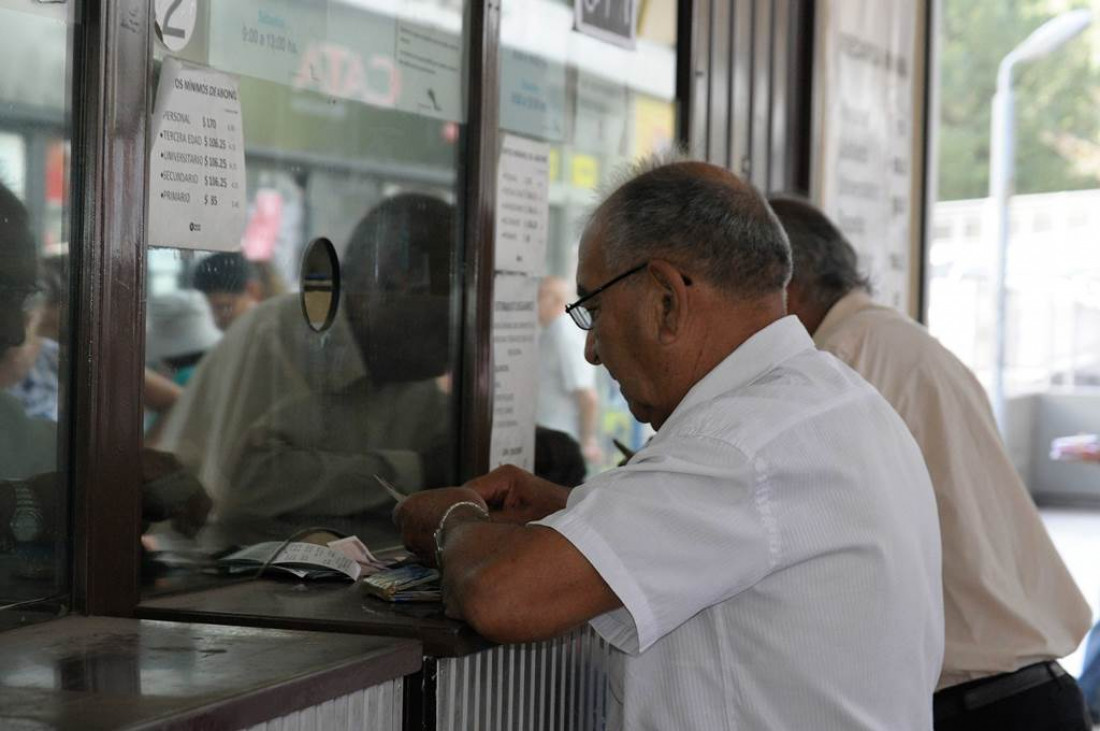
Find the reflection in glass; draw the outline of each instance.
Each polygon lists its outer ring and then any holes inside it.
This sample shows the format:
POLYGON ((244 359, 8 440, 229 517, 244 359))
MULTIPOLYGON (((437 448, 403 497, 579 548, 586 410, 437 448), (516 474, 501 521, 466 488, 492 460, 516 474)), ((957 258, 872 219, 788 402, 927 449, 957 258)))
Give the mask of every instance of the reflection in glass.
POLYGON ((61 361, 68 357, 67 323, 64 314, 68 299, 68 162, 69 134, 66 97, 69 30, 64 9, 34 9, 33 13, 0 8, 0 630, 57 614, 58 607, 67 605, 68 486, 58 459, 58 422, 69 417, 62 401, 61 361))
MULTIPOLYGON (((456 357, 460 222, 452 202, 460 198, 456 174, 464 119, 463 8, 455 1, 415 8, 399 0, 372 3, 200 0, 195 35, 180 57, 234 76, 238 81, 243 129, 247 213, 244 231, 221 231, 223 254, 172 248, 149 251, 149 343, 156 342, 153 302, 187 293, 200 296, 220 334, 175 396, 156 403, 148 380, 146 446, 174 460, 210 500, 210 511, 192 543, 163 517, 174 515, 170 501, 144 537, 148 570, 169 584, 182 564, 203 568, 202 556, 232 545, 286 538, 300 528, 318 525, 357 535, 372 549, 398 544, 390 518, 393 501, 372 479, 376 472, 406 492, 448 484, 455 479, 455 395, 451 389, 456 357), (315 256, 309 242, 327 242, 331 253, 315 256)), ((172 365, 147 348, 150 374, 173 379, 172 365)), ((183 334, 162 333, 177 343, 183 334)), ((157 43, 158 59, 168 52, 157 43)))
POLYGON ((617 169, 637 158, 670 149, 676 142, 676 1, 651 0, 640 5, 635 49, 627 49, 575 31, 572 4, 547 0, 507 0, 502 4, 500 94, 501 131, 546 143, 549 148, 549 230, 544 271, 538 294, 540 364, 535 459, 545 470, 568 474, 579 450, 591 471, 616 465, 622 457, 613 445, 613 438, 635 450, 648 438, 648 430, 633 419, 615 384, 603 368, 595 369, 583 359, 584 335, 564 313, 565 304, 577 298, 574 289, 580 227, 596 199, 596 190, 612 178, 617 169))
POLYGON ((215 324, 219 330, 224 331, 237 319, 265 298, 265 288, 261 276, 261 267, 256 263, 249 261, 241 252, 229 252, 210 255, 199 262, 193 276, 193 287, 205 296, 215 324))

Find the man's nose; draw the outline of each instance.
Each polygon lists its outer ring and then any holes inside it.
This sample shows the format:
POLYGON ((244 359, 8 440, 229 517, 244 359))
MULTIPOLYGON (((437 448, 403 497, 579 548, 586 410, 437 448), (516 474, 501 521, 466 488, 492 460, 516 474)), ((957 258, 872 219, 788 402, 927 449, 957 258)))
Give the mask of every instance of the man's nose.
POLYGON ((593 330, 588 330, 586 334, 585 349, 585 357, 587 361, 593 365, 602 365, 597 351, 595 335, 593 330))

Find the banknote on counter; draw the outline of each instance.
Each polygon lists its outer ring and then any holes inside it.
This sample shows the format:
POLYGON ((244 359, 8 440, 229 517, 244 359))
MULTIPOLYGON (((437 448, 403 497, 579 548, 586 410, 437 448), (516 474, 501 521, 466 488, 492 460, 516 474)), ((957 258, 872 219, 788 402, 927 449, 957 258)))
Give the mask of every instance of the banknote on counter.
POLYGON ((366 592, 383 600, 393 602, 436 602, 441 600, 440 575, 437 570, 418 564, 408 564, 378 572, 365 578, 360 582, 366 592))

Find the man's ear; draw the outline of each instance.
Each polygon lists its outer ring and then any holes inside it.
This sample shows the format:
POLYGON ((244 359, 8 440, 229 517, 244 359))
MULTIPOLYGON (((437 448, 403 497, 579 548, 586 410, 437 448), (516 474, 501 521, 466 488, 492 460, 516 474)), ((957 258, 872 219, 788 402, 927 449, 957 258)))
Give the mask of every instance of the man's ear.
POLYGON ((653 259, 648 266, 647 273, 653 280, 657 288, 656 317, 657 337, 660 344, 670 344, 678 338, 686 325, 689 307, 688 292, 688 281, 675 266, 665 260, 653 259))
POLYGON ((787 287, 785 295, 786 313, 789 315, 795 315, 805 322, 808 316, 808 303, 805 297, 805 293, 802 287, 792 281, 787 287))

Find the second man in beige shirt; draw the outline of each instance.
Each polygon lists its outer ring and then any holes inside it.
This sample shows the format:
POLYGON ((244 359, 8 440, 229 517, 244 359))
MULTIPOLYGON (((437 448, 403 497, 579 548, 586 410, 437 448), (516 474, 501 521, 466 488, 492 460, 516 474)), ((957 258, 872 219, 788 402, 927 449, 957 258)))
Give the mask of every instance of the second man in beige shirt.
POLYGON ((873 384, 900 414, 922 450, 933 483, 941 523, 945 617, 945 659, 935 699, 936 731, 951 729, 1088 729, 1078 688, 1054 661, 1074 651, 1091 624, 1091 611, 1057 553, 1029 495, 1004 448, 983 388, 966 366, 928 334, 925 329, 897 311, 872 303, 852 247, 822 213, 802 201, 778 197, 770 202, 791 239, 795 270, 788 292, 788 309, 802 320, 818 347, 835 355, 873 384))

